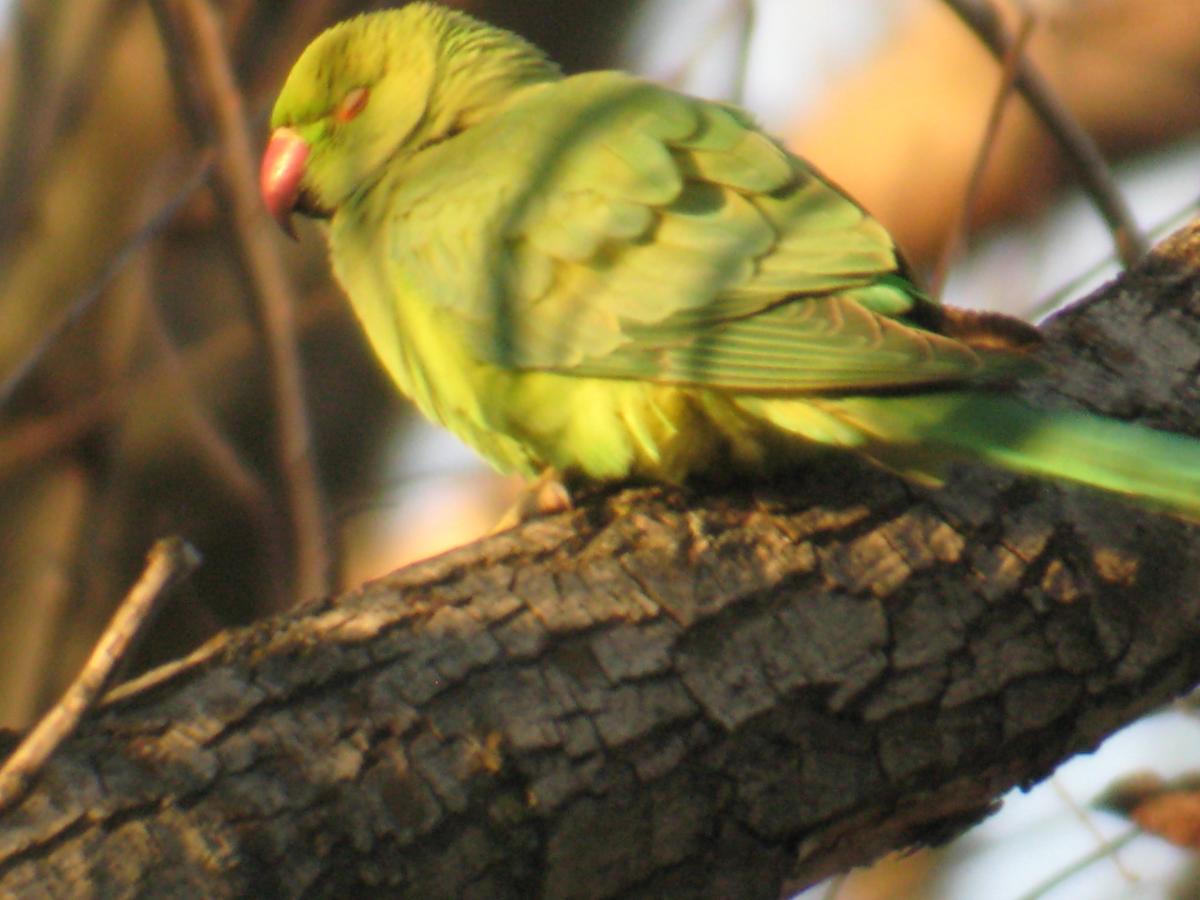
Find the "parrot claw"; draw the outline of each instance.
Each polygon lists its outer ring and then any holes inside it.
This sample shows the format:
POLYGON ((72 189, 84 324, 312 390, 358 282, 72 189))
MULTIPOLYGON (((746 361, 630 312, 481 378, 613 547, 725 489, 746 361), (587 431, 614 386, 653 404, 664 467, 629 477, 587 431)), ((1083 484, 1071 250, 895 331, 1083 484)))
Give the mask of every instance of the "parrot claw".
POLYGON ((501 517, 489 533, 497 534, 534 519, 567 511, 573 507, 571 495, 560 474, 554 468, 547 468, 538 478, 524 487, 515 502, 501 517))

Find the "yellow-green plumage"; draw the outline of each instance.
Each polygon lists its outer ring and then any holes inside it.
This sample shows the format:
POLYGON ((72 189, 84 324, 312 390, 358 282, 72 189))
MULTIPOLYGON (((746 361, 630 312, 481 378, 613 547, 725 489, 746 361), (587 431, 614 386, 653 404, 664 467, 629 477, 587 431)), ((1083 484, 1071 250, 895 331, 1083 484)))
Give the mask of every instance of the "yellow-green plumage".
POLYGON ((1010 320, 941 311, 914 288, 883 228, 806 164, 763 135, 740 110, 684 96, 613 71, 563 77, 536 49, 512 35, 432 4, 418 3, 342 23, 318 38, 298 61, 276 105, 272 125, 306 145, 302 209, 328 216, 332 263, 375 350, 395 381, 426 415, 450 428, 499 469, 533 473, 547 466, 601 480, 637 475, 676 483, 695 473, 795 464, 812 442, 849 448, 919 477, 936 478, 951 460, 978 458, 1021 471, 1076 480, 1200 515, 1200 443, 1084 414, 1040 413, 988 387, 1030 367, 1025 350, 1032 334, 1010 320), (365 87, 366 105, 346 113, 346 99, 365 87))

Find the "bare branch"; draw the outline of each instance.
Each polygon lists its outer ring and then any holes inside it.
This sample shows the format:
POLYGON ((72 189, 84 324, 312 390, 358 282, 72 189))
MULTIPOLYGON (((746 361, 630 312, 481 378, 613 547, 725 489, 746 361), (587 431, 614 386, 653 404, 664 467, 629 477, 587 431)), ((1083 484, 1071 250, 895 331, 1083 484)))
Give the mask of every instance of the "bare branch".
POLYGON ((1025 10, 1016 37, 1003 60, 1000 83, 990 109, 978 152, 956 218, 947 230, 946 240, 929 283, 929 291, 932 296, 941 297, 950 268, 960 253, 982 185, 988 162, 1013 89, 1019 61, 1023 58, 1035 21, 1032 12, 1025 10))
POLYGON ((107 42, 133 4, 130 0, 88 0, 79 3, 68 0, 22 0, 12 3, 16 54, 7 120, 4 124, 4 151, 0 166, 0 255, 9 251, 15 233, 30 215, 37 187, 45 171, 35 163, 44 158, 74 123, 69 113, 84 107, 88 96, 97 84, 96 70, 106 57, 107 42), (67 25, 83 34, 74 41, 77 51, 65 60, 54 54, 62 51, 57 38, 67 25))
MULTIPOLYGON (((0 477, 4 477, 51 454, 62 451, 96 429, 111 422, 140 397, 163 391, 175 377, 174 363, 165 361, 133 376, 125 377, 116 383, 64 409, 52 411, 10 424, 0 436, 0 477)), ((192 380, 211 377, 214 372, 227 371, 236 361, 246 359, 254 350, 254 334, 246 323, 238 321, 227 325, 215 334, 193 344, 181 353, 184 370, 182 374, 192 380)), ((340 298, 329 297, 305 306, 300 319, 302 330, 326 322, 330 315, 341 310, 340 298)))
MULTIPOLYGON (((1129 267, 1147 252, 1148 246, 1113 178, 1105 160, 1089 134, 1083 129, 1029 60, 1022 57, 1017 62, 1015 85, 1059 145, 1080 182, 1108 225, 1118 253, 1125 266, 1129 267)), ((946 5, 970 28, 998 59, 1003 60, 1010 55, 1014 42, 1004 26, 991 0, 942 0, 946 5)))
POLYGON ((211 160, 206 156, 202 157, 194 172, 175 195, 141 227, 136 230, 113 257, 103 271, 87 289, 67 305, 52 326, 46 330, 35 347, 0 383, 0 409, 7 405, 17 390, 37 367, 51 347, 72 329, 103 295, 105 291, 147 242, 159 235, 207 178, 211 168, 211 160))
POLYGON ((235 499, 253 524, 262 548, 269 576, 266 580, 275 594, 268 608, 278 610, 290 605, 292 599, 287 593, 287 558, 283 523, 271 495, 236 446, 215 422, 189 376, 183 356, 173 340, 158 304, 149 297, 148 286, 142 285, 147 331, 161 358, 164 386, 175 403, 175 410, 183 426, 181 438, 193 444, 212 473, 235 499))
POLYGON ((145 570, 122 602, 82 670, 60 700, 29 733, 0 769, 0 813, 22 797, 51 755, 75 730, 84 716, 93 708, 153 612, 158 600, 170 585, 189 574, 200 562, 195 550, 178 538, 160 540, 150 551, 145 570))
POLYGON ((270 357, 275 406, 279 420, 279 456, 287 487, 297 555, 297 591, 300 597, 318 596, 329 588, 332 547, 313 453, 296 334, 295 299, 276 246, 272 224, 258 199, 255 157, 241 99, 214 11, 206 0, 153 0, 152 7, 167 49, 177 92, 198 143, 206 142, 210 116, 218 153, 218 194, 237 239, 237 246, 259 302, 257 309, 270 357))

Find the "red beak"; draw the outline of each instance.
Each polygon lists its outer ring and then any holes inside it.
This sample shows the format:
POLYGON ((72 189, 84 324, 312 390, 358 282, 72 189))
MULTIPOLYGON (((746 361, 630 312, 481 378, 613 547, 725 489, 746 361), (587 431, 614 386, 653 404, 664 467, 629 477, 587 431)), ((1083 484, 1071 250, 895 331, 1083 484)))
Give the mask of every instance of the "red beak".
POLYGON ((260 192, 265 205, 284 232, 295 240, 296 236, 292 223, 292 214, 300 198, 302 181, 309 152, 309 146, 297 132, 287 127, 280 127, 273 132, 264 152, 260 174, 260 192))

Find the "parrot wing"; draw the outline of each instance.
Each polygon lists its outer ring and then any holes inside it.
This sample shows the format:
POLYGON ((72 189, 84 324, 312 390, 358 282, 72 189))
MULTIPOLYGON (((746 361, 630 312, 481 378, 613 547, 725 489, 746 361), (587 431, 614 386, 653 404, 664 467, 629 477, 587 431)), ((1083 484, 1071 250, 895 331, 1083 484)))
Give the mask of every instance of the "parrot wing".
POLYGON ((983 351, 905 320, 919 306, 932 306, 900 272, 894 244, 881 226, 822 177, 760 132, 738 111, 715 103, 695 100, 618 73, 592 73, 544 87, 497 119, 499 134, 479 133, 480 145, 501 150, 509 170, 524 172, 490 238, 494 246, 483 282, 440 295, 465 320, 475 355, 508 368, 707 387, 750 393, 816 393, 962 381, 987 375, 1008 354, 983 351))

